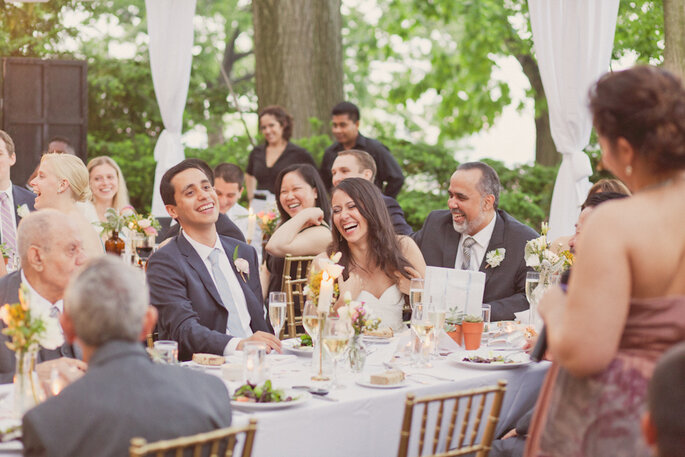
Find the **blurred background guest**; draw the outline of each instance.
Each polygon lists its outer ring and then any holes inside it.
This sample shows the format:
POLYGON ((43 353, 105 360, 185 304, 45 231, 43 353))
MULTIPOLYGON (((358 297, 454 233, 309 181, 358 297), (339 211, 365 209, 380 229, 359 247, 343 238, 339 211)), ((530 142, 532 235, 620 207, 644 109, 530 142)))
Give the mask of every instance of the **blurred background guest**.
POLYGON ((36 194, 35 205, 36 209, 52 208, 60 211, 68 216, 77 226, 81 234, 84 250, 88 258, 104 254, 104 249, 100 239, 98 229, 89 222, 77 206, 76 202, 84 202, 91 198, 88 170, 81 160, 72 154, 45 154, 41 160, 37 176, 30 183, 36 194))
POLYGON ((642 425, 644 437, 649 445, 653 447, 655 451, 653 455, 657 457, 681 457, 685 452, 685 416, 682 411, 681 405, 685 405, 685 343, 681 343, 665 353, 656 366, 648 388, 648 410, 643 417, 642 425))
POLYGON ((588 198, 596 193, 607 192, 613 192, 626 195, 631 195, 631 193, 627 186, 618 179, 610 179, 604 178, 599 180, 592 186, 588 192, 588 198))
MULTIPOLYGON (((29 191, 12 183, 10 175, 11 168, 16 162, 15 146, 11 137, 4 131, 0 130, 0 229, 1 241, 12 254, 8 260, 8 264, 16 265, 18 257, 17 250, 17 226, 22 218, 22 212, 18 208, 25 208, 27 213, 34 210, 35 195, 29 191)), ((4 262, 0 262, 0 276, 6 273, 4 262)))
POLYGON ((276 180, 276 186, 279 190, 277 205, 281 219, 280 224, 267 243, 266 270, 262 269, 262 288, 268 284, 266 292, 280 291, 282 287, 282 279, 285 254, 297 256, 316 255, 325 251, 331 241, 331 234, 329 226, 331 212, 327 194, 317 171, 311 164, 290 165, 281 171, 276 180))
POLYGON ((247 239, 248 219, 249 210, 238 203, 244 189, 244 175, 241 169, 236 165, 228 163, 221 163, 214 168, 214 187, 219 200, 219 208, 220 212, 227 215, 238 227, 247 239))
POLYGON ((154 328, 157 317, 156 309, 149 305, 149 295, 143 274, 112 256, 103 256, 90 262, 70 283, 65 295, 65 309, 61 318, 66 339, 71 342, 78 341, 83 348, 84 360, 89 363, 89 369, 83 377, 68 386, 56 396, 28 411, 24 417, 22 427, 25 456, 127 456, 131 438, 142 437, 150 441, 175 438, 231 426, 230 398, 226 387, 219 378, 178 366, 152 363, 141 343, 154 328))
POLYGON ((87 167, 89 174, 89 185, 92 195, 91 199, 87 201, 83 204, 83 208, 86 218, 91 222, 105 222, 105 212, 109 207, 119 211, 124 207, 130 205, 127 187, 120 168, 114 160, 106 156, 100 156, 89 160, 87 167))
POLYGON ((539 309, 547 327, 548 347, 554 361, 543 386, 536 409, 526 450, 526 455, 565 456, 573 455, 596 456, 649 456, 650 452, 640 433, 640 419, 646 404, 647 386, 657 359, 670 347, 681 341, 685 332, 685 231, 685 199, 685 90, 678 79, 664 70, 646 66, 604 75, 591 90, 590 105, 602 152, 602 161, 633 193, 633 197, 605 203, 594 211, 585 223, 575 246, 577 254, 566 295, 561 288, 551 288, 542 299, 539 309))
POLYGON ((266 203, 274 200, 278 191, 275 185, 277 177, 283 169, 294 164, 308 164, 315 166, 314 159, 308 151, 290 142, 293 128, 293 117, 280 106, 268 106, 259 113, 259 125, 260 131, 264 137, 265 143, 255 147, 249 156, 245 179, 246 183, 248 203, 256 212, 266 209, 266 203))
POLYGON ((342 181, 333 189, 332 198, 333 223, 332 228, 333 242, 328 250, 329 254, 341 251, 342 257, 339 263, 344 266, 343 275, 339 278, 341 298, 348 290, 354 300, 363 302, 370 315, 381 319, 381 327, 391 327, 395 332, 403 328, 402 312, 404 304, 404 296, 409 294, 410 278, 424 278, 426 265, 420 250, 414 241, 409 237, 396 234, 380 191, 373 183, 362 178, 349 178, 342 181))

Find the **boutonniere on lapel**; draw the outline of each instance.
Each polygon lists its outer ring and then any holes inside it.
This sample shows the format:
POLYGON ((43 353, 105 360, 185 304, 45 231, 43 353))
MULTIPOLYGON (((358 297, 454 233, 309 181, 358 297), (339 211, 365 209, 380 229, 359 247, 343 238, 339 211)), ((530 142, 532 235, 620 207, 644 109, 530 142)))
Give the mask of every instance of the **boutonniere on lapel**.
POLYGON ((500 248, 487 252, 486 257, 486 261, 487 265, 486 268, 490 267, 495 268, 501 264, 505 257, 506 249, 502 248, 500 248))
POLYGON ((233 255, 233 260, 236 268, 245 283, 249 278, 249 265, 248 261, 242 258, 238 257, 238 246, 236 246, 233 255))
POLYGON ((29 215, 30 211, 26 203, 21 205, 17 206, 17 215, 21 218, 23 218, 29 215))

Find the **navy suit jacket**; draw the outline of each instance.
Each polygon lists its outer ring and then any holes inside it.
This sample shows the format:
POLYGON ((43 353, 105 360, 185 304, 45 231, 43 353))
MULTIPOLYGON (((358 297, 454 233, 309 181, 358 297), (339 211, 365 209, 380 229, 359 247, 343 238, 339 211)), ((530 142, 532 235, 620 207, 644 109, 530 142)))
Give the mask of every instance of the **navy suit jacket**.
MULTIPOLYGON (((0 333, 0 383, 9 383, 13 381, 16 363, 14 351, 10 350, 5 343, 9 341, 9 336, 0 333)), ((18 292, 21 282, 21 270, 17 270, 0 279, 0 305, 18 303, 18 292)), ((38 352, 37 363, 54 359, 64 356, 74 358, 75 356, 73 348, 71 344, 65 342, 62 347, 52 350, 41 347, 38 352)), ((0 322, 0 330, 6 327, 4 323, 0 322)))
POLYGON ((406 222, 403 210, 397 201, 392 197, 383 194, 383 199, 393 224, 395 232, 400 235, 410 235, 413 230, 406 222))
MULTIPOLYGON (((513 313, 528 309, 528 302, 525 295, 525 287, 526 273, 533 270, 525 266, 524 249, 527 241, 539 236, 534 230, 518 221, 503 210, 497 210, 495 226, 486 253, 499 248, 506 248, 504 261, 495 268, 487 267, 485 255, 478 271, 484 272, 486 276, 483 303, 491 304, 491 321, 512 320, 516 317, 513 313)), ((460 236, 454 229, 450 210, 437 210, 430 213, 426 219, 422 228, 411 236, 422 251, 427 266, 454 268, 460 236)))
MULTIPOLYGON (((192 246, 183 235, 178 235, 150 257, 147 266, 147 278, 150 290, 151 304, 157 308, 159 313, 158 328, 160 339, 176 340, 179 344, 179 360, 189 360, 195 352, 223 354, 224 348, 232 337, 226 333, 228 312, 223 305, 218 291, 203 261, 192 246)), ((241 286, 251 320, 251 328, 253 332, 259 331, 274 332, 266 319, 259 277, 259 265, 256 252, 254 248, 237 240, 219 235, 221 242, 241 286), (235 267, 232 256, 237 245, 238 256, 249 261, 249 275, 244 280, 235 267)))

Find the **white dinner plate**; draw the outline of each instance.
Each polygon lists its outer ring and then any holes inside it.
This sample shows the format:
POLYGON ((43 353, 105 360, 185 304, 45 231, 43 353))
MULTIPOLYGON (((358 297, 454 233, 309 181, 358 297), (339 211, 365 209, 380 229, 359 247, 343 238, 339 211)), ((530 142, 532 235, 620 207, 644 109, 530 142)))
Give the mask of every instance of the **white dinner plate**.
POLYGON ((404 387, 408 385, 407 381, 406 379, 396 384, 386 384, 388 385, 372 384, 370 381, 370 375, 366 375, 360 379, 356 380, 356 384, 363 387, 378 389, 392 389, 404 387))
POLYGON ((305 391, 286 389, 284 393, 293 397, 293 400, 273 403, 260 403, 231 401, 231 406, 238 410, 254 412, 252 411, 259 411, 283 409, 288 408, 305 403, 311 399, 311 394, 305 391))
POLYGON ((282 340, 281 344, 285 351, 299 356, 306 356, 311 357, 314 349, 313 346, 307 346, 303 347, 299 346, 300 342, 300 338, 289 338, 291 339, 282 340))
POLYGON ((520 358, 511 362, 499 362, 481 363, 463 360, 467 355, 462 353, 460 354, 454 354, 448 359, 452 362, 456 362, 459 365, 471 368, 483 370, 497 370, 518 368, 530 364, 531 362, 527 354, 520 354, 520 358))

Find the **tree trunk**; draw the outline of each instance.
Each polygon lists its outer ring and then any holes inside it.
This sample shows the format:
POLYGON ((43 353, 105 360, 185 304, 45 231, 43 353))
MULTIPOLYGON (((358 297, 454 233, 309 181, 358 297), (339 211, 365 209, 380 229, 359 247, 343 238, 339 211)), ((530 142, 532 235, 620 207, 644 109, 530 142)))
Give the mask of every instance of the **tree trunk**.
POLYGON ((530 83, 534 95, 535 115, 536 137, 536 163, 547 166, 553 166, 560 162, 561 156, 558 152, 552 138, 547 101, 539 70, 537 63, 531 55, 527 54, 518 54, 516 57, 522 67, 523 71, 530 83))
POLYGON ((253 0, 254 45, 256 66, 256 88, 259 109, 275 104, 284 107, 294 118, 293 138, 328 132, 330 112, 333 105, 343 100, 343 78, 340 0, 253 0), (322 123, 313 129, 308 120, 314 116, 322 123))
POLYGON ((682 79, 685 79, 685 34, 683 31, 685 28, 685 0, 664 0, 663 4, 665 37, 664 60, 664 67, 678 76, 682 79))

